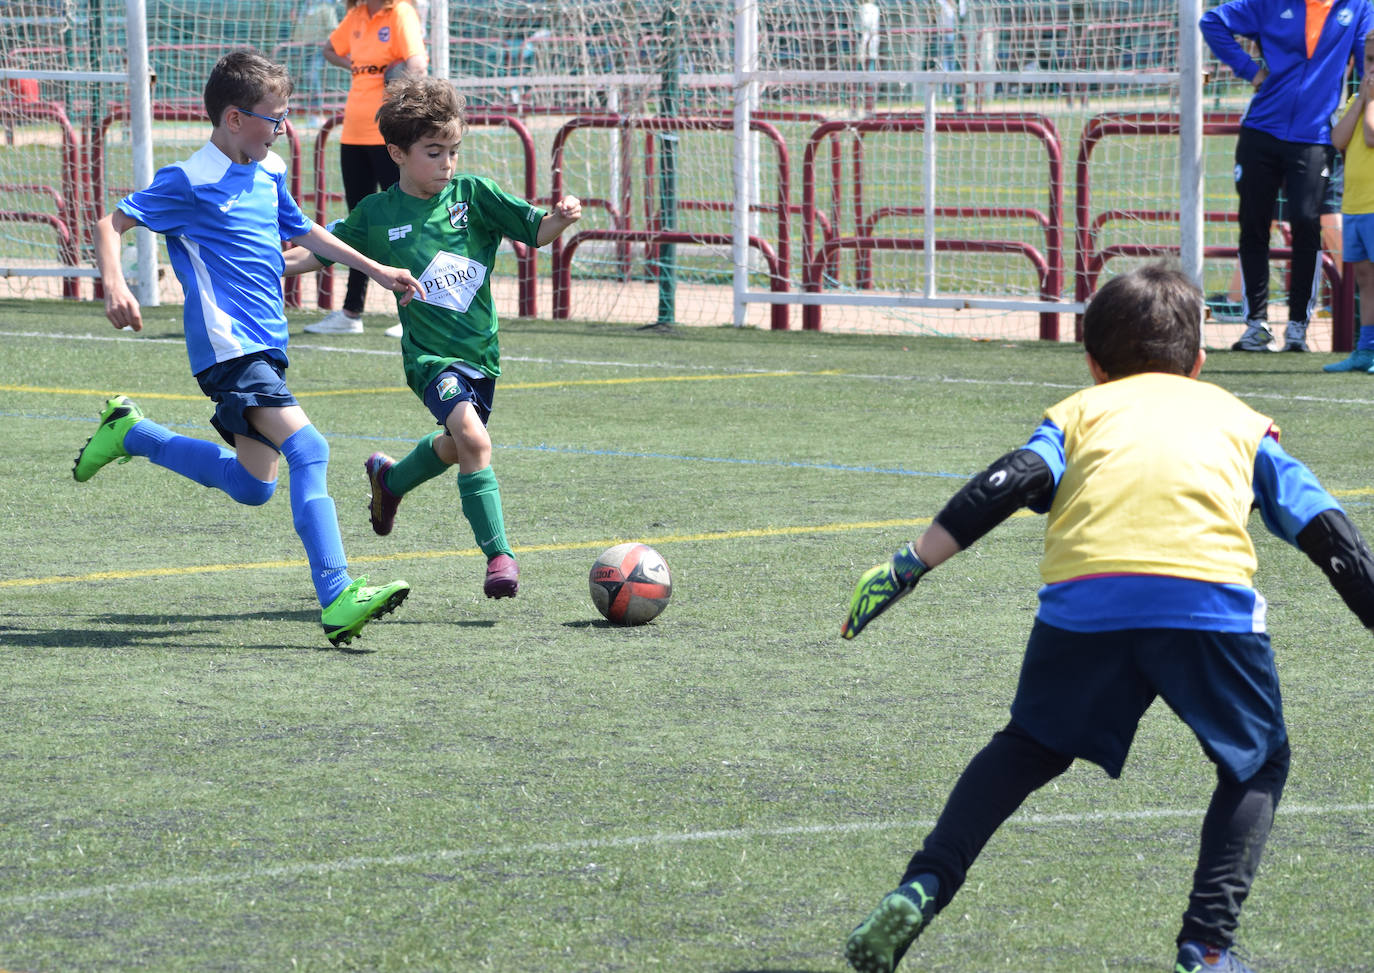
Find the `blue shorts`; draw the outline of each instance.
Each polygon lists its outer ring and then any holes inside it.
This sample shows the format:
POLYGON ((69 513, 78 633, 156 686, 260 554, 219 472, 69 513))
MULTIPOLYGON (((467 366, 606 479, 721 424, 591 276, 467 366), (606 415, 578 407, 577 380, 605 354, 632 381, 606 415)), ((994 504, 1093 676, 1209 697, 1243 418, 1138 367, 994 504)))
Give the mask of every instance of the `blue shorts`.
POLYGON ((1342 260, 1352 263, 1374 260, 1374 214, 1362 213, 1358 214, 1346 214, 1343 218, 1343 239, 1342 260))
POLYGON ((463 402, 471 402, 485 426, 491 413, 495 385, 495 381, 471 366, 457 361, 444 370, 426 387, 423 399, 440 426, 446 426, 446 420, 456 406, 463 402))
POLYGON ((266 352, 259 352, 216 364, 195 375, 202 390, 217 406, 210 422, 230 446, 235 446, 235 437, 241 435, 257 440, 280 452, 279 445, 271 442, 254 428, 245 416, 245 410, 252 407, 284 408, 299 404, 286 386, 284 378, 286 363, 266 352))
POLYGON ((1239 783, 1249 779, 1287 739, 1277 675, 1268 634, 1175 629, 1133 629, 1091 633, 1071 632, 1036 620, 1029 638, 1012 711, 1012 720, 1049 749, 1097 763, 1112 777, 1119 777, 1141 717, 1158 695, 1190 728, 1223 775, 1239 783))

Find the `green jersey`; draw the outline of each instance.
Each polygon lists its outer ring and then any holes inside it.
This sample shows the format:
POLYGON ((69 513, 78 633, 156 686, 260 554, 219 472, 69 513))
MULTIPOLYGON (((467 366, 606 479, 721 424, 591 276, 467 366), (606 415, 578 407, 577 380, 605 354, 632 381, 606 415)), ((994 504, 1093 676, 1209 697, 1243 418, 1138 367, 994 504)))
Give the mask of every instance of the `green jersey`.
POLYGON ((538 228, 546 212, 505 191, 489 178, 459 173, 435 196, 424 200, 404 193, 397 185, 363 199, 344 220, 329 227, 342 240, 379 263, 407 268, 422 285, 421 295, 397 310, 404 327, 401 345, 407 383, 419 397, 438 374, 457 361, 465 362, 495 379, 500 373, 497 321, 489 280, 499 244, 504 237, 536 247, 538 228))

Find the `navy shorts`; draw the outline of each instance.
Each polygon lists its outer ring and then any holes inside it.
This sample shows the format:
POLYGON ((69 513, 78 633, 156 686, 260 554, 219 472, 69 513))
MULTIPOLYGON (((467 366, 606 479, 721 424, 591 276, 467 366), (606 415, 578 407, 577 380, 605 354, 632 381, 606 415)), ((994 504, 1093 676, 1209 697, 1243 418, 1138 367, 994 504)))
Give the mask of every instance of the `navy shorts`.
POLYGON ((279 447, 253 428, 245 416, 245 410, 252 407, 286 408, 298 404, 283 380, 287 365, 267 352, 259 352, 217 364, 195 375, 202 390, 217 406, 210 422, 230 446, 235 446, 235 437, 241 435, 257 440, 280 452, 279 447))
POLYGON ((1287 739, 1277 674, 1267 633, 1233 633, 1178 629, 1138 629, 1085 633, 1064 630, 1036 620, 1029 638, 1012 711, 1012 720, 1050 749, 1094 762, 1114 778, 1119 777, 1141 717, 1158 695, 1191 728, 1205 751, 1225 776, 1239 783, 1249 779, 1287 739))
POLYGON ((425 388, 424 401, 440 426, 446 426, 446 420, 456 406, 463 402, 471 402, 485 426, 491 413, 495 381, 471 366, 458 362, 446 368, 425 388))

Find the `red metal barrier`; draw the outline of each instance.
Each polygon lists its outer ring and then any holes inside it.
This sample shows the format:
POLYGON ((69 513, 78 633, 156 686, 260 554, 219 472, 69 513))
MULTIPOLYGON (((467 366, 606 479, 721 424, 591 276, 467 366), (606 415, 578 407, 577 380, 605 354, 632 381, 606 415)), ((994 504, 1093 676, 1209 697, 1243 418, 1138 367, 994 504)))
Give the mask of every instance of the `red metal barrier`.
MULTIPOLYGON (((730 131, 734 121, 722 117, 650 118, 604 115, 575 118, 563 125, 555 135, 552 147, 552 181, 550 197, 554 202, 564 195, 563 160, 566 141, 578 129, 634 129, 649 133, 671 131, 730 131)), ((751 119, 750 130, 766 135, 778 152, 778 201, 772 205, 760 204, 755 209, 760 212, 775 211, 777 215, 778 243, 775 251, 765 247, 761 239, 751 237, 750 244, 763 252, 770 265, 770 290, 775 293, 786 292, 790 257, 790 163, 786 145, 777 129, 769 123, 751 119)), ((640 242, 656 246, 667 243, 726 245, 733 243, 730 234, 701 233, 661 229, 655 215, 650 218, 651 229, 631 230, 625 217, 610 229, 580 232, 574 239, 602 239, 623 243, 640 242)), ((571 251, 559 238, 550 245, 553 270, 553 317, 564 320, 570 315, 571 251)), ((788 307, 774 303, 771 307, 771 327, 776 330, 787 329, 788 307)), ((692 200, 688 208, 730 210, 733 202, 692 200)), ((615 222, 617 213, 603 200, 583 200, 584 208, 589 202, 605 206, 615 222)))
MULTIPOLYGON (((554 305, 554 318, 568 319, 571 308, 571 269, 572 259, 579 245, 588 240, 605 240, 646 243, 656 246, 663 244, 701 244, 719 246, 731 246, 733 241, 732 234, 663 230, 590 229, 576 233, 564 245, 562 258, 553 271, 554 305)), ((775 293, 786 293, 788 288, 785 267, 781 259, 770 244, 760 237, 751 235, 748 243, 760 252, 769 266, 770 290, 775 293)), ((785 328, 786 305, 774 304, 772 308, 773 318, 772 328, 778 331, 777 312, 782 310, 785 328)))
MULTIPOLYGON (((925 116, 893 114, 856 121, 833 121, 818 126, 807 140, 802 169, 803 191, 803 290, 820 294, 826 274, 841 249, 855 249, 856 257, 874 249, 891 250, 925 249, 921 240, 873 237, 870 230, 884 216, 924 214, 922 207, 888 206, 866 216, 862 204, 862 134, 870 132, 925 132, 925 116), (815 152, 821 140, 838 132, 852 132, 857 136, 854 162, 856 237, 832 236, 816 251, 814 237, 819 214, 816 208, 815 152)), ((1025 244, 1012 241, 954 239, 936 241, 936 252, 947 250, 965 252, 1015 253, 1025 255, 1038 273, 1041 299, 1058 302, 1063 284, 1063 160, 1057 131, 1048 117, 990 114, 936 115, 936 131, 987 134, 1022 133, 1038 138, 1045 147, 1048 166, 1048 214, 1032 208, 998 207, 937 207, 936 215, 1029 216, 1044 229, 1046 242, 1044 254, 1025 244)), ((1058 312, 1046 311, 1040 313, 1040 338, 1058 341, 1058 312)), ((821 305, 803 306, 803 328, 813 330, 821 329, 821 305)), ((871 272, 866 258, 858 263, 859 286, 871 286, 871 272)))
MULTIPOLYGON (((535 151, 533 138, 527 127, 517 118, 509 114, 472 113, 465 116, 469 127, 494 126, 508 126, 521 140, 524 164, 523 197, 533 203, 537 196, 535 151)), ((342 201, 342 194, 327 192, 326 147, 331 132, 344 121, 342 112, 325 119, 316 138, 314 150, 315 182, 312 196, 316 223, 325 224, 325 203, 342 201)), ((518 242, 512 242, 517 261, 518 317, 533 317, 537 312, 537 256, 535 250, 518 242)), ((329 310, 333 305, 334 267, 317 272, 318 307, 329 310)))
MULTIPOLYGON (((81 176, 80 151, 75 131, 62 105, 57 102, 17 102, 0 100, 0 125, 10 126, 27 122, 48 121, 56 123, 62 134, 62 167, 60 191, 44 185, 4 187, 11 190, 26 189, 51 195, 57 209, 56 215, 37 212, 8 212, 4 218, 10 221, 45 223, 52 226, 58 237, 59 257, 67 267, 79 264, 78 242, 80 230, 80 203, 83 185, 81 176)), ((63 277, 62 296, 69 299, 80 297, 79 277, 63 277)))
MULTIPOLYGON (((1098 278, 1107 260, 1117 256, 1148 257, 1179 254, 1178 246, 1131 244, 1103 247, 1099 243, 1102 226, 1115 219, 1149 222, 1177 222, 1180 214, 1175 210, 1108 210, 1096 216, 1092 215, 1090 165, 1092 152, 1103 139, 1115 135, 1144 136, 1178 136, 1179 127, 1178 115, 1167 113, 1131 113, 1094 116, 1084 127, 1076 166, 1076 196, 1075 299, 1085 303, 1096 288, 1098 278)), ((1329 254, 1322 250, 1319 264, 1332 293, 1333 351, 1352 351, 1355 337, 1353 276, 1348 267, 1338 268, 1329 254)), ((1204 116, 1203 135, 1238 135, 1242 116, 1233 113, 1209 113, 1204 116)), ((1239 249, 1234 246, 1204 246, 1203 258, 1237 258, 1239 249)), ((1205 222, 1237 222, 1236 212, 1207 211, 1202 215, 1205 222)), ((1270 259, 1291 260, 1290 248, 1270 248, 1270 259)), ((1082 314, 1075 317, 1075 338, 1082 339, 1082 314)))

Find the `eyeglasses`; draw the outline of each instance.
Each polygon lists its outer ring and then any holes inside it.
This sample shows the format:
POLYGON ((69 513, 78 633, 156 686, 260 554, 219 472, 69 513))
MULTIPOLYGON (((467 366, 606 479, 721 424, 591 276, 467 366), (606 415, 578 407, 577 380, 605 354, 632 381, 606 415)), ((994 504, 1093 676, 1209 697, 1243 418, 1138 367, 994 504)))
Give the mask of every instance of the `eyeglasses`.
POLYGON ((283 126, 289 114, 289 110, 283 112, 280 117, 275 117, 261 114, 241 107, 235 106, 237 111, 250 116, 264 120, 273 124, 272 134, 278 134, 283 126))

